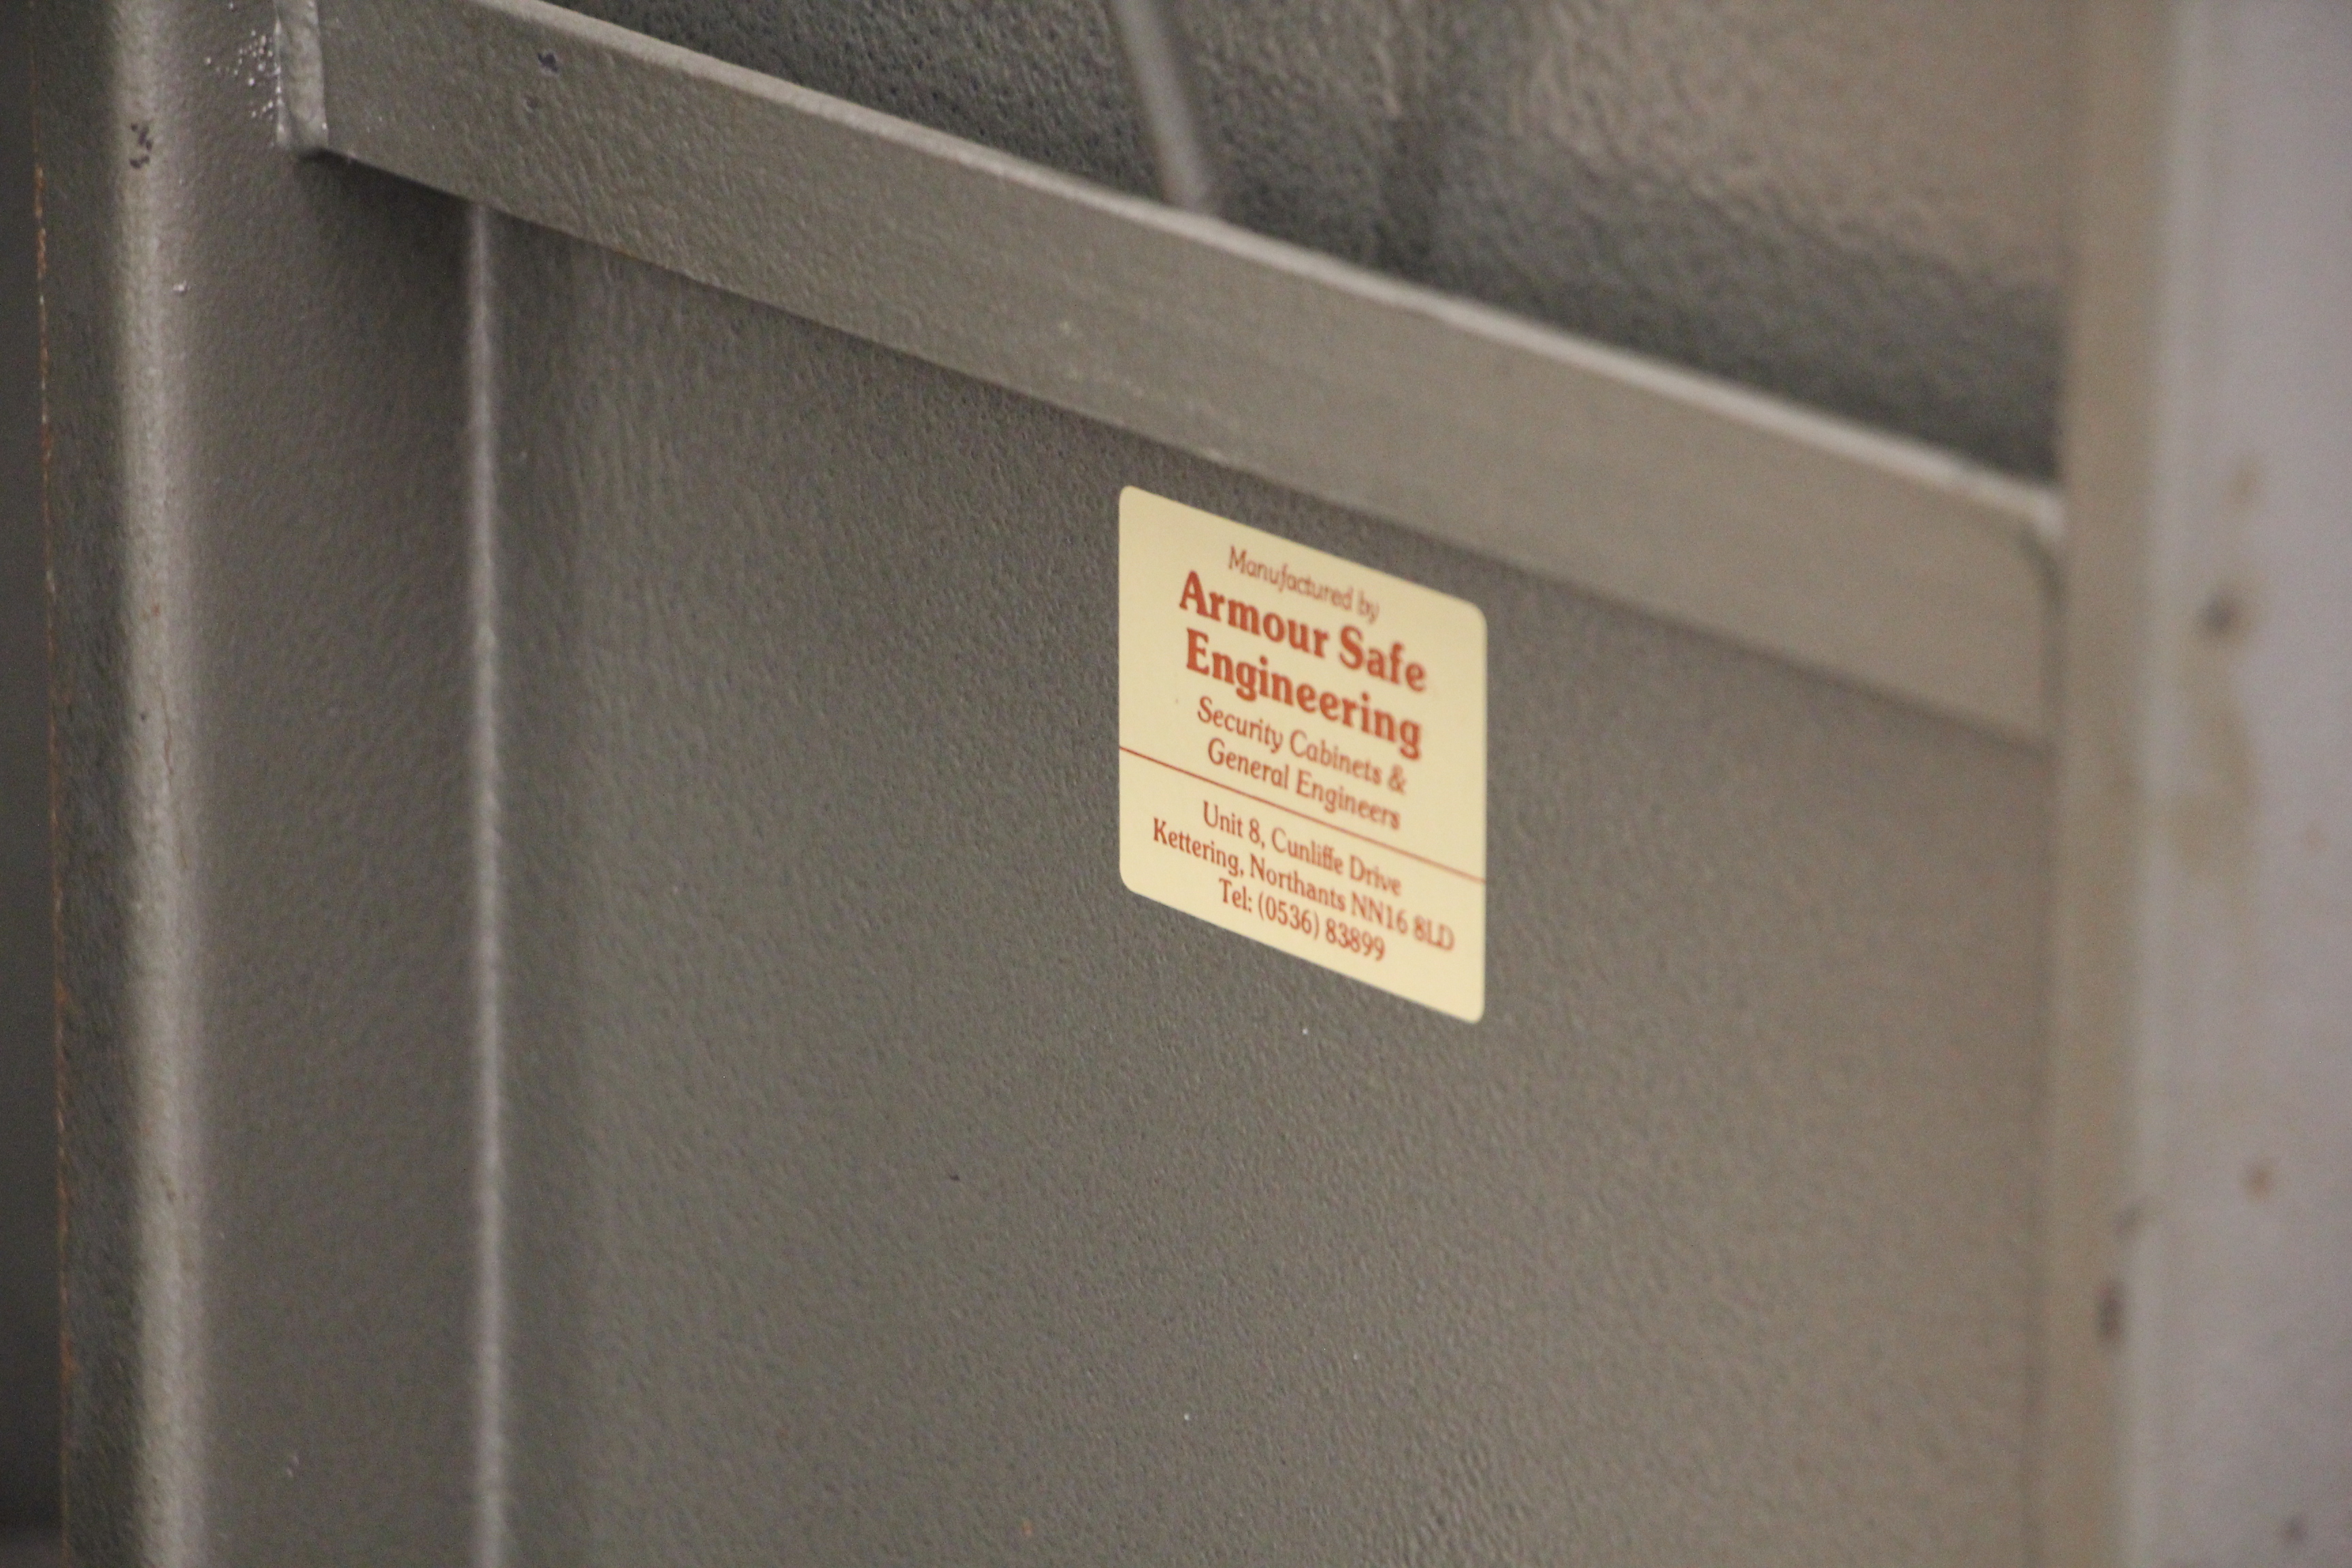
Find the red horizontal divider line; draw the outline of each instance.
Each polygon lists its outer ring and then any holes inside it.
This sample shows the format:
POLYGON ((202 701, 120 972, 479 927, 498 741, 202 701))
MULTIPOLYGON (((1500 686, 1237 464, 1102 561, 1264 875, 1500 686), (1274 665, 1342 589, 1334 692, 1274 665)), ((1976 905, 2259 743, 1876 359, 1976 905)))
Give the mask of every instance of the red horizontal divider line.
POLYGON ((1284 812, 1319 827, 1323 827, 1483 886, 1487 879, 1418 855, 1289 806, 1249 794, 1222 781, 1195 773, 1122 744, 1121 752, 1272 809, 1284 812))

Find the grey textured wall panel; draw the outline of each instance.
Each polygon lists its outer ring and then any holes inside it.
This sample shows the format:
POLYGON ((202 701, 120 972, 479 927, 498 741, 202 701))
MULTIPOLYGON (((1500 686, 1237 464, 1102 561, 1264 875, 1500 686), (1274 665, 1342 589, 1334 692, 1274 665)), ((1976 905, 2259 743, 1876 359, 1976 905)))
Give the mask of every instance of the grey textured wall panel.
MULTIPOLYGON (((2040 475, 2051 471, 2071 169, 2074 5, 2004 0, 1809 3, 1805 0, 1532 0, 1451 7, 1430 0, 1194 0, 1173 7, 1193 44, 1237 218, 1252 226, 2040 475)), ((587 13, 1129 189, 1150 189, 1149 168, 1102 6, 1094 0, 977 5, 960 1, 570 0, 587 13)))
POLYGON ((530 1561, 1536 1562, 2015 1563, 2022 1559, 2044 768, 2032 754, 587 247, 517 227, 499 257, 509 948, 517 1533, 530 1561), (1115 858, 1115 496, 1137 482, 1473 599, 1492 628, 1494 880, 1488 1016, 1468 1028, 1127 895, 1115 858))

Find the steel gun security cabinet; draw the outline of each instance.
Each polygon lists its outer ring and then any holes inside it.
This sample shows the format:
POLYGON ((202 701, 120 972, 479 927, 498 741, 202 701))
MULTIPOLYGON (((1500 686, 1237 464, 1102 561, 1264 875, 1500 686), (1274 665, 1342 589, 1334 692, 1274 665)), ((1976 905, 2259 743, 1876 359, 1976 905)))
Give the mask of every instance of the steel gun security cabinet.
POLYGON ((1542 6, 605 6, 601 16, 525 0, 44 1, 38 25, 68 1188, 69 1543, 83 1563, 2065 1563, 2352 1561, 2345 822, 2345 447, 2352 28, 2329 6, 2093 5, 2053 21, 1705 22, 1542 6), (2061 247, 1952 219, 1987 269, 1780 240, 1769 277, 1708 269, 1765 235, 1696 152, 1619 180, 1575 138, 1529 151, 1545 106, 1673 132, 1733 102, 1797 104, 1764 196, 1846 188, 1946 112, 2084 168, 2075 233, 2063 510, 2053 438, 2061 247), (1884 136, 1808 185, 1840 98, 1805 83, 1875 84, 1884 136), (2045 75, 1947 80, 1976 26, 2045 75), (1770 39, 1845 32, 1804 74, 1770 39), (1135 191, 1150 146, 1183 205, 1135 191))

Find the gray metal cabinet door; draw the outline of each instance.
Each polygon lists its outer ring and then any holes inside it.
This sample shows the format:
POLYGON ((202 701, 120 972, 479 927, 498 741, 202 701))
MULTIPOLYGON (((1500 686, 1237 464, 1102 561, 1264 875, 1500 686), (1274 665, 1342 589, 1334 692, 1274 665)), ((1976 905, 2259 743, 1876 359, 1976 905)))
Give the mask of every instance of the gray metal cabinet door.
POLYGON ((2050 495, 1948 456, 1049 172, 530 0, 325 0, 278 101, 259 8, 184 4, 46 13, 47 55, 101 66, 45 88, 61 736, 77 784, 66 819, 75 1531, 87 1557, 116 1562, 1488 1561, 2018 1563, 2024 1555, 2047 769, 2050 495), (1491 628, 1488 1005, 1466 1026, 1129 895, 1116 869, 1117 497, 1135 484, 1474 602, 1491 628), (317 144, 446 193, 272 144, 279 108, 317 144))

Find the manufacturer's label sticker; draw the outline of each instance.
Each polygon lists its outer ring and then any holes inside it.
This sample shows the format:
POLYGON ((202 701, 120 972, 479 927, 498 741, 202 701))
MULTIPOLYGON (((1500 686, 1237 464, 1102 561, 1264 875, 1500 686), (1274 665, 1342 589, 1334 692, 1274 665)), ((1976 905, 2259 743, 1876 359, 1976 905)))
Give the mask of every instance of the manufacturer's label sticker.
POLYGON ((1120 497, 1120 870, 1129 889, 1318 964, 1470 1022, 1484 1014, 1486 668, 1485 616, 1472 604, 1130 487, 1120 497))

